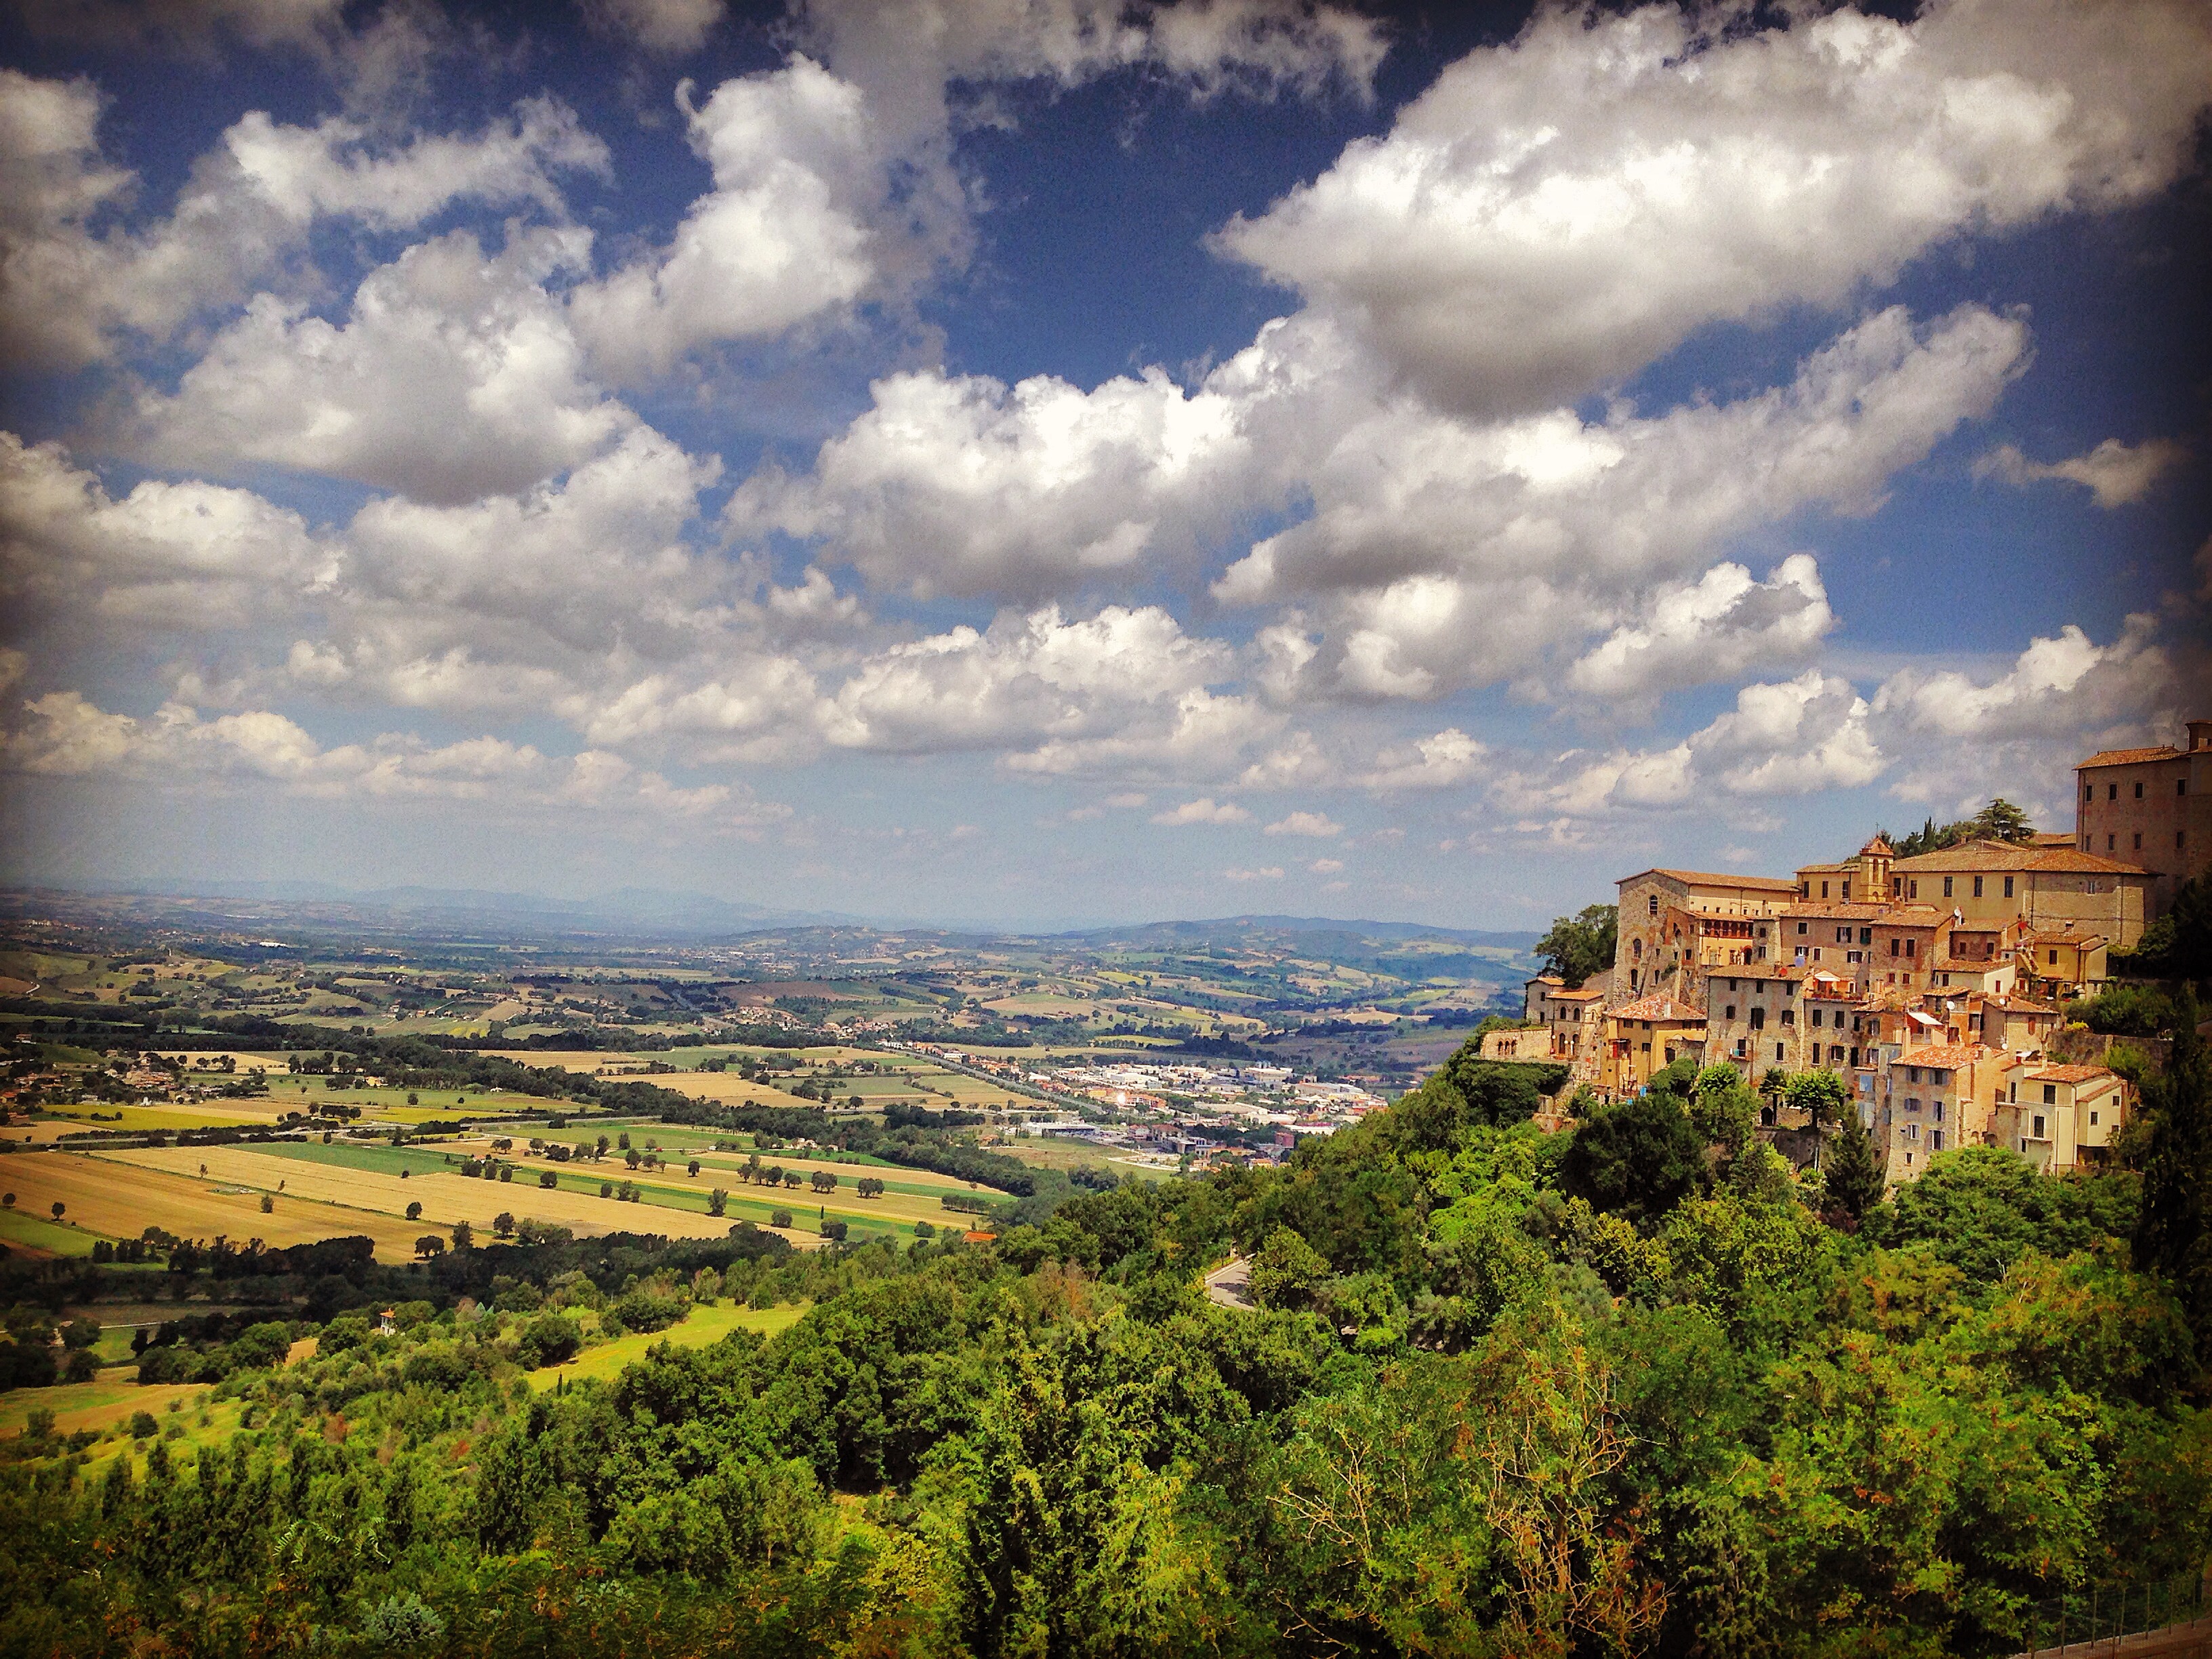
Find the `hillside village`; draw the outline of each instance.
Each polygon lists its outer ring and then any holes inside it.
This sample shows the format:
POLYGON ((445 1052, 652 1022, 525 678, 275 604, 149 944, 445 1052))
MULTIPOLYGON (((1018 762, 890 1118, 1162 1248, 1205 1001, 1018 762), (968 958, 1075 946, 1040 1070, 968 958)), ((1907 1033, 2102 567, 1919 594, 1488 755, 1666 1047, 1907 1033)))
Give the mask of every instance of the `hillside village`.
MULTIPOLYGON (((1613 963, 1574 983, 1548 972, 1527 982, 1522 1029, 1487 1033, 1484 1058, 1566 1064, 1569 1097, 1585 1090, 1605 1100, 1632 1096, 1676 1060, 1733 1065, 1766 1097, 1764 1127, 1789 1130, 1780 1095, 1788 1076, 1823 1070, 1841 1077, 1893 1183, 1913 1181, 1942 1151, 1972 1146, 2007 1146, 2053 1172, 2104 1162, 2134 1106, 2133 1084, 2105 1061, 2108 1040, 2064 1021, 2063 1005, 2112 984, 2114 953, 2132 951, 2187 884, 2212 867, 2212 720, 2189 721, 2187 744, 2100 751, 2077 763, 2074 830, 1972 837, 1905 857, 1879 832, 1846 860, 1802 865, 1789 878, 1650 868, 1620 880, 1613 963)), ((1803 1138, 1808 1156, 1817 1156, 1818 1133, 1803 1138)))

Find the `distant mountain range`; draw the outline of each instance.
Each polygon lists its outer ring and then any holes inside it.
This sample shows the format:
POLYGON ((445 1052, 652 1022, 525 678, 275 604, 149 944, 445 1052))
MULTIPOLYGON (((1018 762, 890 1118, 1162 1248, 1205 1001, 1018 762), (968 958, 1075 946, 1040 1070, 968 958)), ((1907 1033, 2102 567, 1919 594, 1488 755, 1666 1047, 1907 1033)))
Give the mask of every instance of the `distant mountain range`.
POLYGON ((10 889, 9 909, 36 909, 39 896, 75 896, 111 902, 149 901, 166 911, 219 907, 237 920, 367 924, 380 931, 407 933, 419 927, 441 933, 454 931, 615 934, 635 939, 660 938, 691 940, 742 933, 822 927, 1060 939, 1094 946, 1192 945, 1273 934, 1310 934, 1399 943, 1424 939, 1525 952, 1541 937, 1534 932, 1468 930, 1370 920, 1258 915, 1062 930, 994 927, 972 922, 890 921, 842 913, 787 909, 676 890, 631 886, 587 899, 559 898, 526 892, 404 885, 362 890, 306 881, 161 881, 85 883, 70 889, 10 889))

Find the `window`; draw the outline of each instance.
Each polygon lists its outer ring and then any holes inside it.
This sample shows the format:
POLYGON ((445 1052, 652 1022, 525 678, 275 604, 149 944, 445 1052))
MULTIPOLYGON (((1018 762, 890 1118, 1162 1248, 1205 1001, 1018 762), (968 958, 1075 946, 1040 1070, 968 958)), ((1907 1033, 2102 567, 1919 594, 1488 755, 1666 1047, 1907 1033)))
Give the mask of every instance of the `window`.
POLYGON ((1860 930, 1859 943, 1863 945, 1868 945, 1873 943, 1873 929, 1869 927, 1863 927, 1860 930))
POLYGON ((1930 1152, 1942 1151, 1943 1132, 1940 1129, 1931 1130, 1930 1139, 1930 1152))
POLYGON ((1954 878, 1947 875, 1943 879, 1943 896, 1948 898, 1954 896, 1954 878))
POLYGON ((2108 833, 2107 839, 2107 852, 2116 850, 2117 841, 2116 835, 2108 833))
POLYGON ((1977 898, 1984 897, 1984 878, 1977 874, 1972 879, 1972 896, 1977 898))
POLYGON ((2084 801, 2089 801, 2094 799, 2094 784, 2084 784, 2084 801))
POLYGON ((2093 1109, 2089 1114, 2089 1124, 2093 1127, 2097 1127, 2100 1122, 2100 1113, 2093 1109))
POLYGON ((2048 964, 2055 967, 2058 961, 2058 953, 2055 948, 2049 951, 2048 955, 2048 964))
MULTIPOLYGON (((2055 1104, 2057 1098, 2057 1089, 2055 1085, 2046 1084, 2043 1085, 2043 1103, 2049 1105, 2055 1104)), ((2041 1121, 2039 1117, 2038 1122, 2039 1126, 2041 1121)), ((2038 1133, 2041 1133, 2039 1126, 2038 1133)))
POLYGON ((1810 1024, 1814 1027, 1820 1027, 1823 1024, 1823 1011, 1817 1009, 1811 1011, 1810 1018, 1810 1024))
POLYGON ((1944 1104, 1940 1099, 1931 1103, 1933 1119, 1939 1123, 1943 1121, 1944 1112, 1944 1104))
POLYGON ((1851 932, 1849 927, 1837 928, 1837 942, 1845 944, 1850 942, 1851 932))
POLYGON ((1807 934, 1808 931, 1808 924, 1801 921, 1797 925, 1796 933, 1802 936, 1807 934))
POLYGON ((1747 1042, 1745 1039, 1738 1038, 1735 1046, 1735 1055, 1740 1058, 1747 1057, 1747 1042))
POLYGON ((1794 1009, 1785 1008, 1780 1012, 1779 1023, 1785 1027, 1794 1026, 1795 1019, 1794 1009))
POLYGON ((2117 800, 2118 797, 2117 782, 2108 786, 2108 800, 2117 800))
POLYGON ((2177 830, 2175 836, 2175 846, 2177 852, 2183 849, 2185 842, 2185 832, 2177 830))
POLYGON ((2143 798, 2143 783, 2139 781, 2134 784, 2133 793, 2134 799, 2140 799, 2143 798))
POLYGON ((1908 1079, 1911 1083, 1918 1084, 1922 1080, 1920 1068, 1917 1066, 1908 1067, 1908 1079))
POLYGON ((1824 881, 1821 884, 1821 897, 1826 898, 1830 896, 1830 883, 1824 881))
POLYGON ((2040 1139, 2045 1138, 2045 1118, 2040 1115, 2035 1115, 2033 1119, 2033 1139, 2040 1139))
POLYGON ((1733 1004, 1724 1006, 1724 1018, 1729 1021, 1734 1021, 1737 1016, 1736 1006, 1733 1004))
POLYGON ((1849 901, 1850 897, 1851 884, 1850 878, 1844 878, 1841 884, 1840 896, 1843 900, 1849 901))
POLYGON ((2003 896, 2008 899, 2014 896, 2014 877, 2008 875, 2003 878, 2003 896))
POLYGON ((2141 850, 2142 842, 2142 836, 2139 830, 2133 835, 2133 850, 2141 850))
POLYGON ((1749 1023, 1752 1030, 1755 1032, 1763 1030, 1765 1024, 1765 1010, 1761 1007, 1754 1006, 1749 1011, 1749 1023))
POLYGON ((1786 1057, 1784 1045, 1778 1042, 1775 1048, 1775 1060, 1777 1063, 1784 1062, 1786 1057))
POLYGON ((1916 954, 1917 940, 1911 939, 1907 939, 1905 942, 1905 955, 1909 957, 1912 957, 1916 954))
POLYGON ((1917 883, 1916 878, 1909 883, 1908 898, 1917 900, 1917 883))
POLYGON ((2185 797, 2187 793, 2187 779, 2177 779, 2176 787, 2176 793, 2178 797, 2185 797))

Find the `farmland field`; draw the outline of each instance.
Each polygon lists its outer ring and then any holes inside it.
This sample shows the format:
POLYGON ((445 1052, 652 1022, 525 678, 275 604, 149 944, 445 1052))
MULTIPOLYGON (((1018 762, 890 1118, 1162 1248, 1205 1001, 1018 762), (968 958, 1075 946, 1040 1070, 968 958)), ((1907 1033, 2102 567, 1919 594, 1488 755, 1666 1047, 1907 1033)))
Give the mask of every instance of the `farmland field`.
MULTIPOLYGON (((351 1219, 313 1236, 360 1232, 379 1237, 380 1255, 388 1231, 398 1257, 411 1256, 416 1237, 447 1231, 462 1219, 488 1240, 495 1217, 501 1212, 569 1226, 583 1236, 627 1231, 697 1238, 724 1237, 730 1222, 706 1216, 702 1200, 697 1211, 648 1203, 625 1205, 597 1196, 596 1190, 541 1189, 533 1181, 487 1182, 448 1172, 441 1153, 426 1153, 408 1176, 274 1156, 263 1146, 129 1149, 102 1156, 106 1161, 173 1177, 187 1176, 204 1166, 209 1180, 273 1193, 284 1182, 274 1215, 259 1215, 257 1197, 238 1199, 261 1224, 250 1230, 272 1243, 281 1242, 267 1228, 301 1205, 351 1219), (415 1223, 400 1219, 409 1202, 421 1202, 423 1212, 415 1223)), ((247 1230, 233 1226, 233 1237, 246 1237, 247 1230)))
POLYGON ((32 1214, 20 1207, 0 1208, 0 1240, 12 1249, 25 1248, 58 1256, 88 1255, 98 1236, 80 1228, 55 1223, 42 1214, 32 1214))
POLYGON ((562 1378, 570 1383, 587 1379, 611 1380, 623 1367, 642 1358, 652 1348, 665 1342, 681 1347, 706 1346, 739 1328, 772 1336, 796 1323, 807 1310, 805 1304, 760 1310, 723 1304, 693 1309, 685 1322, 659 1332, 631 1334, 586 1350, 565 1365, 547 1368, 531 1375, 532 1388, 547 1390, 562 1378))
POLYGON ((57 1199, 65 1203, 65 1219, 99 1237, 136 1238, 155 1224, 185 1238, 259 1238, 270 1246, 285 1246, 335 1237, 362 1234, 374 1238, 380 1258, 407 1260, 424 1228, 365 1208, 343 1207, 295 1195, 280 1199, 273 1213, 260 1212, 258 1193, 225 1194, 210 1190, 215 1185, 254 1185, 211 1173, 216 1155, 248 1156, 224 1147, 176 1151, 166 1155, 211 1164, 210 1179, 157 1165, 125 1166, 118 1158, 146 1156, 151 1148, 106 1156, 53 1152, 10 1156, 5 1166, 6 1184, 18 1194, 18 1206, 44 1215, 57 1199))

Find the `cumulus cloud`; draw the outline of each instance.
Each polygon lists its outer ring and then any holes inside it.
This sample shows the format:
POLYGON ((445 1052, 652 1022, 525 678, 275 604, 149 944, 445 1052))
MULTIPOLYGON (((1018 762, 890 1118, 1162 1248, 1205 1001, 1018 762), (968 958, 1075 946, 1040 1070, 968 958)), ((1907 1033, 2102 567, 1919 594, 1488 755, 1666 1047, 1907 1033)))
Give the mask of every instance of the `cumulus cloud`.
POLYGON ((691 146, 712 170, 714 188, 695 202, 669 243, 574 291, 569 301, 578 330, 605 371, 617 378, 637 379, 661 374, 694 348, 777 335, 805 320, 844 307, 866 294, 880 273, 878 217, 888 211, 890 157, 879 144, 861 91, 801 55, 780 70, 725 82, 696 109, 686 106, 691 146))
POLYGON ((1310 872, 1318 875, 1331 875, 1341 872, 1346 867, 1342 860, 1331 858, 1324 858, 1313 861, 1308 867, 1310 872))
POLYGON ((1201 797, 1153 815, 1151 821, 1156 824, 1176 826, 1195 824, 1233 824, 1250 822, 1253 815, 1246 809, 1233 802, 1217 802, 1211 797, 1201 797))
POLYGON ((1164 740, 1229 665, 1223 647, 1187 635, 1171 616, 1159 607, 1108 607, 1089 619, 1070 621, 1055 605, 1019 617, 1003 617, 985 631, 966 627, 885 649, 859 665, 836 693, 824 714, 824 735, 836 746, 906 752, 1030 746, 1034 769, 1073 769, 1048 765, 1042 757, 1098 737, 1128 744, 1147 732, 1164 740))
POLYGON ((1087 393, 1054 376, 1037 376, 1012 387, 985 376, 951 376, 934 370, 894 375, 874 384, 872 407, 821 448, 812 475, 797 479, 772 470, 756 475, 734 493, 726 511, 732 532, 745 538, 776 532, 819 543, 877 583, 922 594, 997 592, 1034 598, 1074 580, 1130 578, 1168 549, 1186 550, 1200 526, 1239 502, 1235 477, 1247 457, 1238 397, 1212 387, 1190 396, 1157 368, 1139 377, 1115 377, 1087 393))
POLYGON ((787 815, 787 808, 754 802, 729 786, 717 784, 686 788, 605 750, 586 750, 568 757, 548 757, 532 746, 489 736, 433 747, 410 735, 387 734, 368 743, 325 747, 289 717, 266 709, 205 718, 190 706, 172 702, 145 720, 104 710, 74 690, 53 692, 26 703, 0 733, 0 762, 15 771, 55 777, 123 773, 172 784, 223 776, 263 781, 298 794, 329 798, 406 798, 496 802, 511 806, 558 807, 710 820, 728 827, 748 827, 787 815))
POLYGON ((1968 306, 1922 329, 1899 307, 1873 315, 1801 364, 1792 383, 1724 404, 1692 403, 1647 418, 1622 409, 1589 422, 1566 410, 1499 423, 1471 422, 1400 400, 1350 427, 1310 472, 1313 515, 1255 545, 1212 586, 1225 605, 1299 602, 1327 633, 1298 675, 1306 687, 1360 697, 1421 697, 1528 672, 1557 643, 1579 643, 1597 627, 1624 630, 1586 671, 1593 683, 1658 684, 1695 670, 1680 646, 1702 611, 1721 624, 1716 647, 1747 666, 1771 648, 1798 657, 1828 622, 1814 572, 1789 564, 1735 611, 1728 574, 1686 583, 1727 539, 1811 506, 1859 513, 1878 506, 1888 479, 1963 422, 1985 413, 2025 363, 2028 339, 2021 321, 1968 306))
POLYGON ((252 287, 274 280, 299 291, 313 286, 305 250, 318 222, 341 219, 378 232, 412 228, 454 202, 534 208, 556 217, 565 211, 556 175, 605 168, 607 151, 556 100, 531 99, 475 135, 416 134, 397 141, 349 117, 331 117, 311 127, 285 125, 257 111, 240 118, 196 162, 168 216, 133 230, 117 220, 136 186, 136 175, 105 160, 98 141, 100 96, 89 82, 51 82, 0 69, 0 355, 64 368, 106 359, 132 336, 163 342, 189 320, 243 300, 252 287))
POLYGON ((1353 143, 1320 179, 1220 233, 1220 246, 1354 325, 1401 375, 1443 405, 1491 416, 1535 410, 1625 379, 1710 322, 1765 318, 1791 304, 1840 305, 1940 241, 1970 229, 2007 229, 2057 211, 2140 201, 2178 176, 2212 83, 2212 15, 2190 0, 2098 8, 2063 0, 1950 0, 1906 25, 1844 9, 1772 29, 1740 29, 1744 9, 1649 6, 1620 15, 1547 5, 1510 46, 1470 52, 1400 114, 1388 136, 1353 143))
POLYGON ((1305 811, 1295 811, 1279 821, 1267 824, 1262 832, 1268 836, 1292 836, 1322 839, 1334 838, 1342 833, 1344 826, 1322 813, 1305 811))
POLYGON ((1695 581, 1662 588, 1650 596, 1637 620, 1621 624, 1604 641, 1571 665, 1565 684, 1575 691, 1618 700, 1735 677, 1757 668, 1789 664, 1808 655, 1835 623, 1814 558, 1801 553, 1787 559, 1760 582, 1744 566, 1729 562, 1717 565, 1695 581))
POLYGON ((580 9, 586 21, 596 32, 653 53, 672 56, 696 52, 724 15, 723 0, 581 0, 580 9))
POLYGON ((2087 453, 2051 464, 2032 463, 2015 446, 2004 445, 1977 460, 1973 474, 2016 486, 2055 480, 2076 483, 2090 489, 2097 506, 2108 510, 2142 501, 2160 477, 2186 456, 2185 447, 2170 440, 2152 440, 2131 447, 2116 439, 2106 439, 2087 453))
POLYGON ((1807 794, 1824 789, 1860 787, 1881 775, 1887 763, 1869 733, 1869 705, 1846 680, 1814 668, 1788 683, 1756 683, 1740 690, 1734 708, 1678 744, 1651 750, 1618 749, 1599 757, 1574 751, 1558 759, 1548 774, 1511 774, 1501 780, 1499 797, 1520 807, 1556 811, 1577 819, 1626 810, 1674 810, 1709 805, 1715 799, 1807 794))
POLYGON ((462 229, 416 246, 362 282, 342 326, 307 313, 303 302, 262 294, 184 375, 174 396, 143 393, 136 413, 140 450, 162 465, 223 471, 263 463, 393 489, 419 501, 453 505, 520 490, 592 457, 637 422, 635 416, 591 383, 562 308, 543 285, 556 273, 589 270, 589 234, 576 230, 545 230, 519 234, 489 260, 473 234, 462 229))
POLYGON ((58 443, 27 446, 15 434, 0 431, 0 593, 15 629, 52 623, 68 632, 87 629, 207 629, 236 627, 275 616, 328 588, 338 572, 338 550, 310 532, 301 517, 248 491, 198 482, 143 481, 120 501, 113 499, 94 475, 75 465, 58 443))
POLYGON ((2118 636, 2110 645, 2098 646, 2078 625, 2068 624, 2053 636, 2033 638, 2007 672, 1984 683, 1960 671, 1900 670, 1884 682, 1874 700, 1876 714, 1901 732, 1927 737, 1984 740, 2067 737, 2117 720, 2143 716, 2177 688, 2176 665, 2157 641, 2157 619, 2146 612, 2128 617, 2118 636))
POLYGON ((1490 752, 1484 744, 1454 726, 1406 744, 1387 746, 1377 754, 1375 766, 1358 779, 1368 788, 1382 791, 1449 787, 1473 781, 1482 774, 1490 752))
POLYGON ((1240 883, 1258 880, 1280 880, 1285 872, 1282 866, 1264 866, 1255 868, 1233 867, 1224 871, 1223 875, 1229 880, 1240 883))

